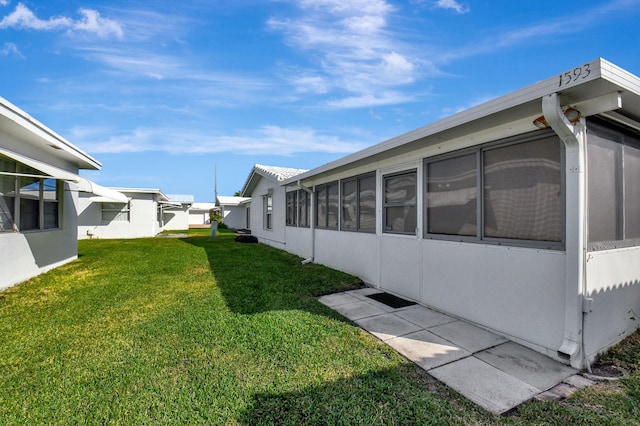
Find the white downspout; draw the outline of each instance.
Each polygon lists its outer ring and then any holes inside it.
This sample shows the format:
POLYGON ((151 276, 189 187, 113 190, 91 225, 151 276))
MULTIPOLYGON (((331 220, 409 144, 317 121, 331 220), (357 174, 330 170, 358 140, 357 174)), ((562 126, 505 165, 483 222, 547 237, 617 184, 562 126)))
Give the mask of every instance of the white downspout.
POLYGON ((566 192, 565 207, 566 222, 565 241, 566 258, 565 263, 565 312, 564 335, 563 341, 558 351, 559 358, 566 360, 575 368, 582 368, 589 365, 584 352, 584 311, 583 307, 586 290, 586 270, 585 266, 586 252, 586 165, 585 156, 586 124, 583 117, 573 125, 567 120, 560 105, 558 93, 553 93, 542 98, 542 108, 545 119, 549 125, 565 144, 566 177, 565 188, 566 192))
POLYGON ((301 264, 306 264, 314 262, 315 254, 315 204, 315 191, 306 187, 298 179, 297 183, 297 187, 303 190, 308 193, 311 198, 310 201, 310 212, 308 219, 310 221, 311 237, 311 255, 307 258, 302 261, 301 264))

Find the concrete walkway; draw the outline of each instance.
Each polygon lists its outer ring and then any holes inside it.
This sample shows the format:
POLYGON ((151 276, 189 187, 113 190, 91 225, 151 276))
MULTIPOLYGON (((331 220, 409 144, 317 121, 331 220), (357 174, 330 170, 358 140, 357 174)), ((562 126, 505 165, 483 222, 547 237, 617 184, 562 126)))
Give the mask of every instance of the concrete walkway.
POLYGON ((502 414, 542 393, 553 394, 553 388, 579 382, 581 378, 574 369, 553 360, 545 356, 471 324, 419 305, 415 305, 396 309, 367 297, 372 294, 381 293, 380 289, 366 288, 319 297, 321 302, 340 313, 393 348, 408 359, 427 371, 431 375, 478 405, 495 414, 502 414))

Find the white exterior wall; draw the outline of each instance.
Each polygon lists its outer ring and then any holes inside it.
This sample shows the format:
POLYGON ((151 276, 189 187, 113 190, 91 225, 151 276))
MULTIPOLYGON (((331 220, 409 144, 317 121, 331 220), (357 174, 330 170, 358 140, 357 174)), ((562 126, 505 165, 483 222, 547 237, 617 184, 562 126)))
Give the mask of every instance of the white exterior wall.
POLYGON ((588 344, 584 347, 590 361, 600 352, 616 343, 633 332, 640 323, 640 260, 640 247, 630 247, 613 250, 589 252, 587 256, 586 269, 586 297, 593 299, 590 312, 585 315, 585 337, 588 344))
POLYGON ((236 206, 223 206, 224 216, 224 220, 223 222, 227 227, 235 229, 242 229, 246 227, 246 208, 244 204, 236 206))
POLYGON ((184 204, 180 207, 174 207, 163 209, 163 230, 188 230, 190 222, 189 208, 189 204, 184 204))
POLYGON ((260 242, 282 249, 286 249, 285 234, 285 219, 286 215, 285 202, 285 189, 275 181, 262 177, 251 194, 252 201, 250 218, 251 224, 251 234, 257 237, 260 242), (272 190, 272 204, 273 208, 272 217, 272 229, 265 229, 264 224, 264 196, 272 190))
POLYGON ((316 234, 315 262, 334 268, 359 277, 365 282, 374 286, 380 286, 378 274, 379 268, 378 258, 377 235, 369 233, 349 232, 331 230, 317 229, 316 234))
POLYGON ((60 229, 56 229, 21 233, 0 233, 0 253, 5 253, 0 259, 0 290, 11 286, 78 258, 77 257, 77 215, 74 200, 78 194, 69 192, 68 184, 65 184, 64 198, 62 202, 62 210, 60 229))
POLYGON ((130 193, 122 191, 126 195, 130 197, 136 197, 130 200, 130 221, 120 221, 102 222, 102 208, 101 203, 95 203, 90 201, 88 197, 80 198, 79 208, 78 229, 78 239, 97 238, 134 238, 153 237, 159 233, 162 229, 158 221, 157 212, 158 206, 154 194, 148 193, 130 193))
POLYGON ((286 250, 303 258, 308 258, 312 256, 311 235, 311 229, 308 227, 302 227, 288 226, 285 228, 286 236, 286 250))

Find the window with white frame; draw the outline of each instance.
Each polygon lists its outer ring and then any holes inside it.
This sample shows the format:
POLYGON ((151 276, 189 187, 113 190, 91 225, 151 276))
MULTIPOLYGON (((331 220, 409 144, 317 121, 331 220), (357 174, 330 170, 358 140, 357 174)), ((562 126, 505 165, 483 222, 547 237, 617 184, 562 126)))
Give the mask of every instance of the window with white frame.
POLYGON ((272 194, 268 194, 263 197, 263 214, 264 220, 263 225, 264 229, 268 230, 272 230, 272 227, 273 203, 272 194))
POLYGON ((640 177, 640 134, 603 120, 592 119, 587 122, 588 217, 588 238, 590 250, 599 250, 632 245, 640 245, 640 177))
POLYGON ((384 184, 384 205, 383 228, 385 233, 410 234, 415 234, 417 226, 417 170, 396 174, 388 175, 383 178, 384 184))
POLYGON ((562 144, 557 136, 549 132, 532 134, 441 157, 425 160, 426 187, 426 236, 432 238, 491 241, 510 244, 554 247, 561 247, 564 228, 562 169, 562 144))
POLYGON ((52 229, 59 229, 60 223, 62 182, 50 177, 42 176, 42 172, 8 158, 0 156, 0 232, 21 231, 34 231, 52 229))
POLYGON ((376 180, 375 173, 340 181, 342 190, 341 197, 341 230, 350 231, 375 232, 375 226, 376 218, 375 214, 376 202, 376 180))
POLYGON ((111 203, 105 202, 101 203, 102 213, 102 222, 117 222, 130 221, 130 203, 111 203))

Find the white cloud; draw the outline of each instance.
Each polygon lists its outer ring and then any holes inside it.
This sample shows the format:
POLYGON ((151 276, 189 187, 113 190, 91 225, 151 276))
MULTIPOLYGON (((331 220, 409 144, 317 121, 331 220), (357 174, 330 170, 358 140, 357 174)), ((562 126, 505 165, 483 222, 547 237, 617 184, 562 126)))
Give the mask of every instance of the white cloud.
POLYGON ((167 152, 173 154, 199 154, 232 152, 236 154, 256 155, 260 154, 279 155, 289 155, 301 153, 333 153, 342 154, 351 153, 363 148, 365 144, 342 141, 339 137, 319 134, 311 128, 285 128, 278 126, 266 125, 257 129, 240 132, 236 135, 214 136, 208 130, 196 131, 189 129, 155 127, 135 129, 128 134, 107 137, 103 142, 92 142, 82 143, 82 140, 95 140, 99 138, 99 133, 109 134, 107 129, 97 128, 74 128, 71 133, 76 143, 91 154, 146 152, 167 152))
POLYGON ((380 0, 292 0, 305 12, 296 18, 282 19, 273 18, 267 22, 271 29, 282 33, 289 44, 310 54, 310 58, 316 62, 316 68, 289 74, 289 81, 299 93, 327 94, 333 92, 348 92, 347 99, 325 103, 332 108, 351 108, 381 105, 385 102, 395 103, 399 99, 412 99, 410 94, 387 96, 402 86, 415 82, 418 74, 424 70, 421 66, 426 62, 412 56, 411 47, 399 41, 399 37, 387 27, 394 8, 388 1, 380 0))
POLYGON ((8 0, 0 0, 0 6, 5 6, 9 5, 10 1, 8 0))
POLYGON ((0 54, 4 56, 14 55, 20 57, 20 58, 24 58, 24 57, 18 49, 16 45, 14 43, 6 42, 5 42, 0 50, 0 54))
POLYGON ((456 12, 461 14, 469 11, 469 8, 460 4, 458 1, 454 0, 437 0, 436 2, 436 6, 440 8, 453 10, 456 12))
POLYGON ((98 11, 90 9, 80 9, 79 12, 82 16, 80 20, 74 20, 68 17, 60 16, 52 17, 46 20, 38 18, 30 9, 20 2, 16 7, 14 11, 4 17, 0 22, 0 28, 10 28, 49 31, 57 30, 78 31, 93 33, 102 38, 106 38, 113 36, 119 39, 123 38, 124 33, 120 24, 115 21, 101 17, 98 11))

